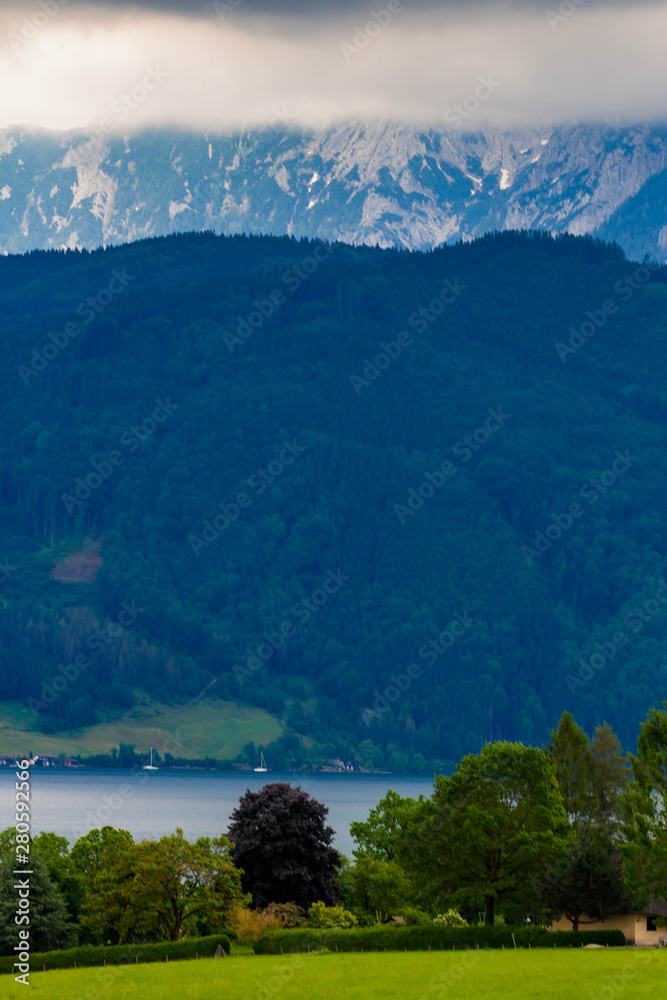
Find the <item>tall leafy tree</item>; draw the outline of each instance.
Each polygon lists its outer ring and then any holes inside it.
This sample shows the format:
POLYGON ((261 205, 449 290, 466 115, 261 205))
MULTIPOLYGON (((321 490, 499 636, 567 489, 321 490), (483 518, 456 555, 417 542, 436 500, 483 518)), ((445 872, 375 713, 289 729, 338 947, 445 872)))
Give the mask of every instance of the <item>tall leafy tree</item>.
POLYGON ((652 709, 640 730, 637 755, 631 758, 634 781, 625 798, 625 804, 629 817, 626 828, 627 842, 623 849, 626 865, 627 882, 638 902, 645 903, 652 897, 667 898, 667 702, 663 702, 663 710, 652 709))
POLYGON ((130 881, 132 873, 129 857, 134 840, 129 831, 106 826, 101 829, 94 829, 75 842, 70 853, 73 866, 81 881, 83 889, 81 924, 85 941, 100 944, 108 942, 118 943, 120 937, 119 928, 124 908, 121 901, 121 894, 117 884, 122 869, 126 881, 130 881), (116 893, 112 901, 108 895, 105 908, 98 905, 102 880, 116 879, 116 893))
POLYGON ((619 739, 610 725, 606 722, 596 728, 590 747, 591 762, 590 773, 590 820, 597 828, 606 831, 611 840, 617 840, 624 820, 623 805, 623 797, 631 777, 631 771, 619 739))
POLYGON ((351 882, 353 903, 367 913, 375 915, 384 920, 404 907, 414 905, 415 896, 413 886, 405 869, 395 860, 385 860, 376 857, 360 856, 348 874, 351 882))
POLYGON ((134 842, 132 835, 129 831, 108 826, 92 830, 75 842, 70 852, 73 863, 83 879, 88 890, 92 890, 93 881, 99 873, 110 868, 118 856, 126 852, 134 842))
POLYGON ((303 790, 284 783, 275 783, 264 786, 259 792, 247 791, 232 814, 228 835, 234 845, 233 858, 237 866, 243 870, 242 880, 245 891, 251 893, 254 905, 261 908, 272 902, 279 903, 293 902, 306 909, 313 903, 320 901, 333 906, 338 900, 341 889, 337 876, 342 860, 340 854, 332 847, 333 829, 326 825, 327 807, 311 797, 303 790))
POLYGON ((592 763, 589 737, 566 710, 560 718, 557 729, 551 733, 551 741, 547 749, 554 765, 558 783, 567 815, 571 822, 576 822, 587 814, 590 804, 590 779, 592 763))
POLYGON ((423 817, 419 823, 420 849, 412 855, 411 866, 437 892, 448 895, 459 904, 483 906, 486 924, 493 924, 497 904, 522 901, 529 909, 532 901, 526 898, 526 886, 543 875, 547 867, 562 851, 568 830, 568 824, 552 761, 544 751, 514 743, 486 744, 480 754, 465 756, 451 777, 438 777, 432 799, 423 805, 423 817))
POLYGON ((370 810, 367 821, 354 821, 350 826, 350 833, 356 844, 355 855, 380 859, 390 862, 398 857, 411 820, 414 816, 417 804, 414 799, 402 796, 390 789, 376 807, 370 810))
POLYGON ((581 924, 603 921, 613 915, 623 911, 630 905, 631 900, 623 879, 622 859, 618 850, 614 850, 607 835, 591 826, 578 829, 561 856, 555 869, 557 877, 552 881, 547 878, 543 900, 555 915, 565 915, 572 923, 573 930, 579 930, 581 924))
POLYGON ((627 761, 617 736, 607 723, 597 727, 592 741, 568 713, 564 711, 557 729, 552 735, 548 751, 554 763, 559 785, 570 822, 570 837, 566 847, 538 888, 539 901, 551 912, 558 915, 565 914, 576 930, 582 921, 595 922, 627 907, 629 899, 624 883, 622 859, 619 850, 621 834, 623 796, 629 777, 627 761))
POLYGON ((226 837, 200 838, 194 843, 189 842, 179 828, 175 833, 159 840, 128 844, 114 855, 110 867, 97 869, 93 882, 93 890, 87 899, 83 921, 87 926, 99 928, 109 924, 115 940, 121 943, 135 940, 176 941, 189 931, 196 932, 203 926, 209 932, 221 931, 226 925, 232 910, 246 901, 241 886, 241 876, 231 858, 231 845, 226 837))

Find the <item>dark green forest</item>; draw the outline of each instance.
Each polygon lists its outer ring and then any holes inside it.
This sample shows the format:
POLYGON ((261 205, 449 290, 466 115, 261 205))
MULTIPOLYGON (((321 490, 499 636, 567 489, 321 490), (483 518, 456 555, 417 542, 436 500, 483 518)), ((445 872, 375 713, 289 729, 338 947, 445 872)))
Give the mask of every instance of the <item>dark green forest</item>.
POLYGON ((294 746, 305 736, 333 756, 356 756, 364 766, 419 770, 445 767, 492 739, 543 743, 565 708, 590 732, 606 719, 631 748, 647 711, 666 697, 667 504, 666 269, 627 261, 619 249, 587 238, 508 233, 423 254, 264 237, 177 236, 93 252, 41 252, 0 259, 0 700, 28 701, 41 712, 44 732, 90 724, 105 710, 131 705, 138 691, 175 703, 209 695, 259 706, 282 718, 294 746), (65 582, 51 574, 56 562, 97 542, 100 567, 93 582, 65 582))

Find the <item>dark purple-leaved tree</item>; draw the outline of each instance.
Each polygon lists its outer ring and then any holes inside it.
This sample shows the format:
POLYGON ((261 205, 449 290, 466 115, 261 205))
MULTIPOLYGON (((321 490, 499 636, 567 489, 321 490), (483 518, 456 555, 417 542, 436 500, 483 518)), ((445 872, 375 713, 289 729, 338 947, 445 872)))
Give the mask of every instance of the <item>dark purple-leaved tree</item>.
POLYGON ((272 902, 279 903, 293 902, 305 908, 318 901, 331 905, 337 902, 342 890, 336 876, 342 860, 340 854, 330 845, 335 831, 324 823, 329 809, 300 789, 285 783, 272 783, 257 792, 247 791, 232 814, 228 836, 235 846, 233 853, 234 864, 243 871, 242 880, 244 891, 251 893, 254 905, 261 908, 272 902))

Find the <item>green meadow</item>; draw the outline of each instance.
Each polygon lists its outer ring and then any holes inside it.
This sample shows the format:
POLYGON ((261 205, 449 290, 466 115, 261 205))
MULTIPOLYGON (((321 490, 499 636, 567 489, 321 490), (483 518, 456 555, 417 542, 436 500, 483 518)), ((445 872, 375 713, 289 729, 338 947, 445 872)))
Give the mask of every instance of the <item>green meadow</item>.
MULTIPOLYGON (((651 1000, 663 995, 667 969, 667 951, 602 950, 537 950, 498 951, 293 955, 281 957, 246 956, 164 964, 61 971, 31 974, 32 995, 47 1000, 136 1000, 148 997, 152 1000, 209 1000, 218 996, 230 1000, 341 1000, 434 1000, 441 997, 475 1000, 651 1000)), ((0 980, 0 998, 24 997, 24 987, 5 975, 0 980)))
POLYGON ((276 718, 259 709, 219 700, 202 700, 190 706, 167 706, 143 698, 129 711, 116 714, 108 720, 80 730, 65 731, 52 735, 44 735, 39 732, 39 716, 20 702, 0 702, 0 753, 34 752, 41 754, 92 755, 109 753, 111 748, 123 742, 135 746, 137 752, 147 752, 151 746, 170 748, 175 756, 190 759, 204 758, 227 759, 235 757, 247 742, 254 741, 266 745, 281 736, 283 728, 276 718))

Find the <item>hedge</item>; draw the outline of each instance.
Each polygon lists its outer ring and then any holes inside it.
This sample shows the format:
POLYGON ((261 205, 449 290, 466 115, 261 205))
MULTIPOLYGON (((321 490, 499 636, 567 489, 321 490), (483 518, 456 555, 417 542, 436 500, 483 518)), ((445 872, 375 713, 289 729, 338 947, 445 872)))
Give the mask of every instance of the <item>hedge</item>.
POLYGON ((353 929, 311 930, 302 928, 268 933, 255 944, 255 953, 264 955, 327 949, 331 951, 379 951, 406 950, 415 951, 481 948, 514 948, 527 948, 580 947, 587 944, 597 944, 605 946, 625 946, 626 940, 621 930, 587 931, 576 932, 562 931, 552 932, 545 928, 536 926, 511 927, 506 925, 487 926, 481 925, 465 928, 443 928, 431 925, 406 927, 386 926, 353 929))
MULTIPOLYGON (((221 946, 228 955, 230 950, 230 938, 225 935, 218 935, 157 944, 105 946, 81 946, 73 949, 43 953, 32 953, 30 959, 31 971, 37 972, 45 970, 66 969, 109 965, 160 962, 184 960, 199 957, 213 957, 217 947, 221 946)), ((15 956, 0 957, 0 973, 14 973, 13 965, 16 960, 15 956)))

